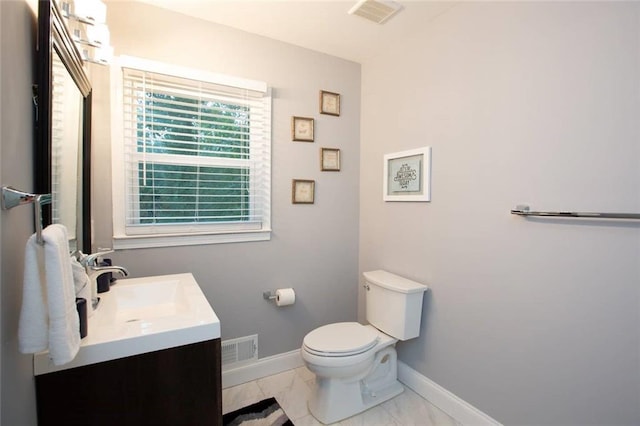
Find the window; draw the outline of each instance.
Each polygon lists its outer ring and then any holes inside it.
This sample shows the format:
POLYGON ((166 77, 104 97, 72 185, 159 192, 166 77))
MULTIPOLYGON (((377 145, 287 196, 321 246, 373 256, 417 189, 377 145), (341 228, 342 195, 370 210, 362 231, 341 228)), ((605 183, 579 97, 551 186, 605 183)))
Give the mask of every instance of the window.
POLYGON ((221 242, 265 240, 270 238, 270 95, 264 83, 208 74, 125 57, 121 62, 119 92, 121 138, 114 138, 114 246, 122 248, 149 246, 195 244, 221 242))

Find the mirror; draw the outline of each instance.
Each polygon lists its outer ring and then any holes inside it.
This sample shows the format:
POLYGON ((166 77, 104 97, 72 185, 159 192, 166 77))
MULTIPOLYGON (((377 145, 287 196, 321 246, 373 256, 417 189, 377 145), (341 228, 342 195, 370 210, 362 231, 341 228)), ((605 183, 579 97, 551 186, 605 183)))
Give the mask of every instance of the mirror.
POLYGON ((72 250, 79 249, 87 253, 91 253, 91 223, 90 202, 91 86, 83 67, 80 55, 67 30, 61 14, 53 0, 41 1, 39 3, 38 17, 37 100, 35 160, 35 193, 52 193, 52 204, 43 208, 43 226, 53 223, 61 223, 67 227, 70 239, 69 243, 72 250))

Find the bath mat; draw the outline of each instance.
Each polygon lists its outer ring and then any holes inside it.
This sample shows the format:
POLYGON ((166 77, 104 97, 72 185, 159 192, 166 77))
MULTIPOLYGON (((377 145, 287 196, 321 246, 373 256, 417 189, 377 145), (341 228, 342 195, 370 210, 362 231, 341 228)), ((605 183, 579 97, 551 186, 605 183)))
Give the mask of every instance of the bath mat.
POLYGON ((223 415, 223 425, 228 426, 295 426, 288 418, 274 397, 272 397, 223 415))

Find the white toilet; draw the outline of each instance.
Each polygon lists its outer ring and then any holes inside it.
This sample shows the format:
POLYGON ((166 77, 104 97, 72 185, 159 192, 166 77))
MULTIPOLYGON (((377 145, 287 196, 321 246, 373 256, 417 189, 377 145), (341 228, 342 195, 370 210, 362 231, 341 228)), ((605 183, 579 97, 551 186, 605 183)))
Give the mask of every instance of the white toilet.
POLYGON ((306 335, 301 350, 302 357, 308 369, 316 374, 316 384, 308 403, 310 412, 316 419, 325 424, 333 423, 354 415, 400 394, 404 389, 397 379, 397 359, 395 344, 398 340, 406 340, 417 337, 420 331, 423 294, 429 287, 385 271, 364 272, 366 295, 366 318, 370 325, 362 325, 356 322, 335 323, 319 327, 306 335))

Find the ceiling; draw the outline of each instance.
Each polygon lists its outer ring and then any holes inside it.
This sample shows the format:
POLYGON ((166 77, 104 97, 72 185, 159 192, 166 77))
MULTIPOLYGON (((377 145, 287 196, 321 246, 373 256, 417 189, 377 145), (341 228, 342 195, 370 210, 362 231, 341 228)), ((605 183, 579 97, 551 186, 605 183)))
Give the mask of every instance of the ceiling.
POLYGON ((455 5, 453 0, 433 1, 400 0, 403 10, 381 25, 347 13, 357 1, 330 0, 138 0, 152 5, 281 41, 346 59, 361 63, 374 56, 379 50, 397 45, 419 27, 426 24, 455 5))

